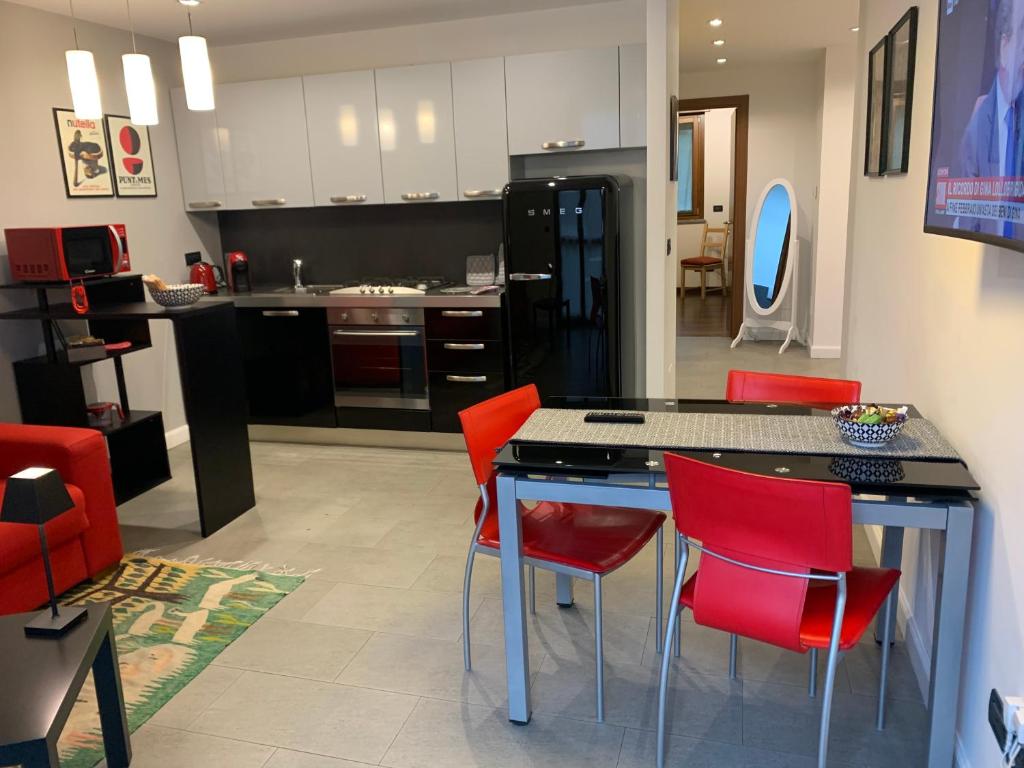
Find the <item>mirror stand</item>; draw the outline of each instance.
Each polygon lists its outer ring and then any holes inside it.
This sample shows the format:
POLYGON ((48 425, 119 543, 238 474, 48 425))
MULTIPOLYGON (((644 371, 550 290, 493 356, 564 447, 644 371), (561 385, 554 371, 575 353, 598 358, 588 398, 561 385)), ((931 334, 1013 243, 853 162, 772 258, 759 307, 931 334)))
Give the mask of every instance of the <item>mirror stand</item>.
POLYGON ((751 237, 746 243, 745 297, 744 319, 730 348, 735 348, 746 338, 757 338, 751 333, 754 329, 765 328, 786 332, 778 354, 783 354, 794 339, 804 342, 797 320, 799 255, 796 197, 791 184, 786 179, 775 179, 767 184, 757 202, 751 237), (782 306, 788 294, 791 298, 788 309, 782 306))

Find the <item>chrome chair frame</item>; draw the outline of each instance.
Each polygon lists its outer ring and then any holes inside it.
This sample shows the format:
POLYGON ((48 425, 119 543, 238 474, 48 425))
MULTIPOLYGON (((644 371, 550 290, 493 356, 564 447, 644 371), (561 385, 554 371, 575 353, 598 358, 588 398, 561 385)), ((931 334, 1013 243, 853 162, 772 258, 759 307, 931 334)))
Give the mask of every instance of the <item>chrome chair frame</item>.
MULTIPOLYGON (((679 656, 681 647, 680 598, 685 578, 690 546, 706 555, 743 568, 769 574, 812 581, 831 581, 837 584, 836 602, 830 640, 822 705, 817 756, 817 768, 826 768, 831 710, 836 670, 840 655, 839 644, 847 597, 846 573, 797 573, 767 568, 747 563, 719 554, 692 541, 677 531, 675 535, 676 573, 666 637, 672 637, 675 655, 679 656)), ((668 652, 663 654, 659 685, 656 768, 665 768, 666 713, 668 682, 671 656, 668 652)), ((890 651, 890 643, 882 642, 882 661, 876 723, 876 729, 884 729, 884 713, 890 651)), ((899 584, 898 580, 885 599, 884 639, 890 638, 893 602, 899 584)), ((730 634, 730 677, 735 679, 737 635, 730 634)), ((811 649, 812 665, 816 665, 818 649, 811 649)), ((816 688, 816 675, 811 689, 816 688)))
MULTIPOLYGON (((536 613, 536 592, 535 569, 539 568, 556 573, 591 581, 594 589, 596 688, 596 722, 604 722, 604 684, 602 579, 617 569, 603 573, 598 573, 525 556, 522 562, 528 566, 530 611, 532 615, 536 613)), ((474 530, 465 566, 462 613, 463 625, 464 663, 466 671, 471 671, 471 649, 469 603, 473 567, 476 553, 500 557, 500 549, 479 545, 478 540, 483 524, 490 510, 490 502, 486 484, 479 485, 482 502, 481 513, 474 530)), ((664 526, 656 530, 656 651, 660 654, 663 649, 663 560, 664 526)))

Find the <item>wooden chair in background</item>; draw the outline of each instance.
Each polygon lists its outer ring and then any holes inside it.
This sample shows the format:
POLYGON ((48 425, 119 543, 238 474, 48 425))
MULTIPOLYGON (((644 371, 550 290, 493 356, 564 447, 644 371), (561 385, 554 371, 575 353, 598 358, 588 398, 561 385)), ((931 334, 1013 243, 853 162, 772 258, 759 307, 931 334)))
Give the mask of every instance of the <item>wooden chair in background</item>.
POLYGON ((705 298, 708 290, 721 290, 724 296, 728 294, 725 265, 725 261, 728 242, 730 225, 727 221, 722 227, 710 227, 705 223, 702 236, 700 254, 695 257, 681 259, 682 278, 681 297, 685 301, 686 289, 686 271, 695 271, 700 273, 701 299, 705 298), (707 273, 718 271, 721 282, 721 286, 707 286, 707 273))

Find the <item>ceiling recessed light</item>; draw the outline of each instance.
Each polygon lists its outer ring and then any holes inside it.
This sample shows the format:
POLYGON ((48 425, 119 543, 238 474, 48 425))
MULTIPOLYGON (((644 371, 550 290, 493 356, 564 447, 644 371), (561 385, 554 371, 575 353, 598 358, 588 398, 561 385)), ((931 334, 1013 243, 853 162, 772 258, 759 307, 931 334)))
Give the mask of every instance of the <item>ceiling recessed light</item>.
POLYGON ((858 26, 854 26, 850 27, 850 29, 851 32, 858 32, 860 31, 860 27, 858 26))
POLYGON ((720 64, 724 64, 729 60, 725 57, 721 57, 716 59, 716 63, 720 64))
POLYGON ((719 27, 723 24, 723 20, 720 18, 714 18, 710 20, 709 19, 708 24, 712 27, 719 27))
POLYGON ((179 4, 189 7, 194 7, 200 4, 201 0, 178 0, 179 4))
POLYGON ((713 45, 718 47, 726 45, 725 44, 725 40, 723 39, 717 39, 713 41, 713 45))

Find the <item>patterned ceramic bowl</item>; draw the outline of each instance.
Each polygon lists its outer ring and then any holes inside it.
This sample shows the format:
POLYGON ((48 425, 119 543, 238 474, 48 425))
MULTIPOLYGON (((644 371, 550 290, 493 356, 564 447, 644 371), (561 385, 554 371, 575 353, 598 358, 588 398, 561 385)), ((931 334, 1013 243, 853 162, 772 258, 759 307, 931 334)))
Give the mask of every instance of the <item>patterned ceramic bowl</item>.
POLYGON ((205 295, 205 288, 200 284, 178 284, 167 286, 166 290, 158 290, 149 285, 147 287, 151 296, 156 303, 165 307, 180 307, 192 305, 205 295))
POLYGON ((851 420, 850 416, 854 410, 864 406, 848 405, 835 408, 830 412, 840 432, 850 443, 863 447, 876 447, 895 439, 899 434, 906 422, 906 415, 902 413, 897 420, 889 423, 866 424, 851 420))

